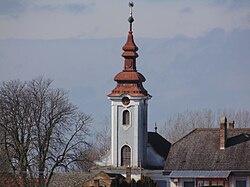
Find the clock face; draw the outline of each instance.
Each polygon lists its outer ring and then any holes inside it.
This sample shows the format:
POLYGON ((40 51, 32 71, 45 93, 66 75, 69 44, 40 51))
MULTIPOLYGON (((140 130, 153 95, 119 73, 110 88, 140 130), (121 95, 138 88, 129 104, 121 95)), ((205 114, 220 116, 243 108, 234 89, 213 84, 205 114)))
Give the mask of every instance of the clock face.
POLYGON ((122 99, 122 103, 125 105, 127 105, 131 102, 130 101, 128 97, 124 97, 122 99))

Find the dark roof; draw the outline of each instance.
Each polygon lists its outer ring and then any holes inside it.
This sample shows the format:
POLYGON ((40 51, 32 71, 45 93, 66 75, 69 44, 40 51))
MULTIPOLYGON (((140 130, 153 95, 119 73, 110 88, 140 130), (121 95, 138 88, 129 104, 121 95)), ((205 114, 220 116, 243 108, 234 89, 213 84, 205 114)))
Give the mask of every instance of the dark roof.
POLYGON ((118 178, 124 178, 125 180, 125 177, 120 174, 116 173, 105 173, 112 179, 113 179, 117 177, 118 178))
POLYGON ((164 169, 165 171, 182 170, 250 170, 250 128, 243 128, 227 129, 227 137, 226 147, 224 150, 220 150, 220 133, 218 127, 213 129, 196 129, 172 145, 166 161, 164 169))
POLYGON ((203 171, 205 170, 199 171, 201 170, 197 171, 190 170, 186 171, 172 171, 169 176, 171 178, 226 178, 230 175, 231 171, 203 171))
POLYGON ((114 178, 119 178, 124 179, 126 178, 119 173, 108 173, 104 171, 101 171, 99 172, 95 174, 94 174, 90 177, 89 178, 87 181, 90 181, 96 178, 99 178, 101 176, 105 176, 111 180, 116 179, 114 178))
POLYGON ((148 132, 148 142, 159 155, 166 159, 168 155, 171 145, 171 143, 169 142, 159 134, 155 132, 148 132))
POLYGON ((68 172, 70 173, 54 173, 53 178, 52 176, 51 183, 50 182, 49 187, 60 187, 69 186, 82 187, 83 182, 88 178, 89 178, 91 174, 89 173, 72 173, 68 172))

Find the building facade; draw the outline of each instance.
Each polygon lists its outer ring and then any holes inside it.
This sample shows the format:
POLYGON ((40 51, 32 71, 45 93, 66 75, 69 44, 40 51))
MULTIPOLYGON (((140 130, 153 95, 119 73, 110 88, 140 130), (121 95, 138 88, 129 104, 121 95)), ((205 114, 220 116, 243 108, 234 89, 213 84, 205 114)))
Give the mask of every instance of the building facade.
POLYGON ((250 187, 250 128, 234 128, 234 121, 227 123, 227 119, 223 116, 220 123, 220 128, 212 128, 196 129, 194 130, 172 145, 164 168, 164 173, 170 180, 170 187, 203 187, 207 186, 218 187, 250 187))

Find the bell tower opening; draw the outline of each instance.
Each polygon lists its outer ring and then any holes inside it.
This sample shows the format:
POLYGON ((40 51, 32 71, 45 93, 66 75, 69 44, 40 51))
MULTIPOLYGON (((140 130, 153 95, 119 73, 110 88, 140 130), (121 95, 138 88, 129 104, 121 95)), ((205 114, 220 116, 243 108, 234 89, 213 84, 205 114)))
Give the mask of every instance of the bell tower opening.
POLYGON ((123 125, 129 125, 130 123, 130 114, 128 110, 124 110, 123 113, 123 125))

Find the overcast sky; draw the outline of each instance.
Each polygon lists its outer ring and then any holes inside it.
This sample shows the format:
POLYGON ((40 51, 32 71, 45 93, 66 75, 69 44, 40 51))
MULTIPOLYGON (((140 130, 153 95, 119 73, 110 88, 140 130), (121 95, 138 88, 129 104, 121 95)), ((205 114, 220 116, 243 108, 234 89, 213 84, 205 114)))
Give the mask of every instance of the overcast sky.
MULTIPOLYGON (((250 72, 250 0, 244 0, 145 0, 134 0, 133 14, 135 19, 134 26, 135 41, 139 48, 138 69, 147 79, 145 87, 153 97, 149 104, 149 122, 151 126, 155 121, 161 124, 168 120, 169 116, 187 109, 201 109, 205 108, 218 109, 229 108, 250 110, 250 72)), ((103 119, 110 114, 110 104, 106 96, 115 86, 113 78, 122 68, 123 59, 120 55, 127 36, 128 26, 127 20, 129 15, 128 0, 0 0, 0 81, 7 81, 13 79, 29 80, 41 75, 55 80, 55 85, 64 88, 69 91, 70 98, 82 110, 93 115, 97 123, 101 124, 103 119)))
MULTIPOLYGON (((33 0, 0 0, 0 38, 50 39, 89 38, 100 38, 119 37, 124 36, 124 31, 128 28, 124 21, 126 21, 129 13, 128 4, 128 0, 33 0)), ((134 16, 136 20, 135 27, 136 36, 143 37, 157 38, 166 37, 173 37, 177 35, 182 35, 192 37, 196 37, 210 31, 215 28, 220 28, 226 31, 230 31, 236 28, 245 29, 250 29, 250 14, 249 10, 250 4, 250 0, 205 0, 201 1, 195 0, 134 0, 135 5, 134 10, 134 16)))

